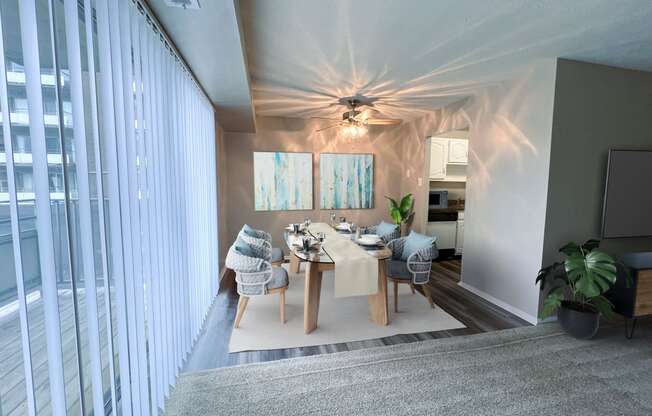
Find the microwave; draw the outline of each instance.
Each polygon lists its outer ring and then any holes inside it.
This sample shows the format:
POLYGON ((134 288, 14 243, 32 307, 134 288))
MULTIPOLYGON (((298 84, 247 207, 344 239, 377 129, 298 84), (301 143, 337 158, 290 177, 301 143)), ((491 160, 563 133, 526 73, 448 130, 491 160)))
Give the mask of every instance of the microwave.
POLYGON ((428 203, 429 209, 444 209, 448 208, 448 191, 444 190, 430 190, 429 195, 429 201, 428 203))

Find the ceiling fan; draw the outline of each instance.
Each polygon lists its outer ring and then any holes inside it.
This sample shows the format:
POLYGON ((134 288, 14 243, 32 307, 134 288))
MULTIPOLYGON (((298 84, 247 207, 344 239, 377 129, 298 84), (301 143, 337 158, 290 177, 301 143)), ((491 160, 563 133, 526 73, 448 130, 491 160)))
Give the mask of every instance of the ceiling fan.
POLYGON ((402 119, 378 118, 369 117, 369 110, 360 111, 359 108, 363 106, 372 107, 374 99, 363 97, 346 97, 339 100, 340 104, 347 106, 348 110, 342 114, 341 120, 332 118, 314 117, 312 118, 337 121, 337 123, 317 130, 315 131, 319 132, 338 126, 353 128, 357 131, 361 128, 365 128, 369 125, 388 126, 398 125, 402 123, 402 119))

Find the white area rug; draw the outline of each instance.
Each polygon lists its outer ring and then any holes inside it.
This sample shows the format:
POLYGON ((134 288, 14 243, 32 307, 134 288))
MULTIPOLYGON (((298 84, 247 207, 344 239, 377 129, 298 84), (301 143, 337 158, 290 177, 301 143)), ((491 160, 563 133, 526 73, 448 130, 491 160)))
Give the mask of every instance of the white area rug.
POLYGON ((238 329, 233 329, 229 345, 229 352, 289 348, 348 342, 387 337, 393 335, 437 331, 461 328, 466 326, 438 307, 431 309, 426 299, 418 292, 413 295, 408 285, 399 285, 399 313, 393 313, 393 287, 388 281, 389 326, 380 326, 370 320, 367 296, 357 297, 335 298, 333 271, 323 272, 318 328, 310 334, 306 335, 303 330, 304 274, 303 264, 300 274, 289 274, 290 284, 286 294, 286 323, 281 325, 279 311, 279 295, 275 293, 251 298, 238 329))

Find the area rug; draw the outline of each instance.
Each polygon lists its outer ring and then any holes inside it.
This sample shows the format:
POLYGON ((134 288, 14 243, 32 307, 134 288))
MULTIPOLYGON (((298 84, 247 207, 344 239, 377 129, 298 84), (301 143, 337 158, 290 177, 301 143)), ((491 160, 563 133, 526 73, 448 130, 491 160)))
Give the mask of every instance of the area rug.
POLYGON ((475 335, 434 340, 225 368, 181 375, 167 403, 166 415, 490 415, 652 415, 652 328, 639 325, 634 340, 625 340, 623 328, 602 330, 593 341, 580 341, 565 335, 555 323, 475 335))
POLYGON ((333 271, 323 272, 318 328, 310 334, 305 334, 303 329, 304 275, 302 265, 302 273, 290 274, 290 283, 286 295, 286 324, 280 323, 279 302, 279 294, 251 297, 239 328, 232 331, 229 347, 230 352, 277 349, 340 343, 380 338, 394 335, 447 330, 466 327, 438 306, 432 309, 424 296, 418 293, 412 295, 409 285, 399 285, 399 313, 393 313, 393 287, 389 287, 390 324, 385 327, 370 321, 367 296, 335 298, 333 271))

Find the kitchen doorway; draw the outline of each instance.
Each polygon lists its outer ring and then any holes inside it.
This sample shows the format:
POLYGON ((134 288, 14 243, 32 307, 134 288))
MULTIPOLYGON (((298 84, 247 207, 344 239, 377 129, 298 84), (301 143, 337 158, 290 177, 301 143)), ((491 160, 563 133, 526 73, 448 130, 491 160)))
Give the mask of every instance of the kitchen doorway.
POLYGON ((420 210, 423 216, 421 220, 427 235, 437 236, 437 244, 440 254, 438 260, 456 259, 460 260, 464 250, 464 220, 466 197, 467 170, 469 149, 469 130, 454 130, 427 138, 426 153, 425 158, 427 186, 423 187, 425 205, 424 209, 420 210))

